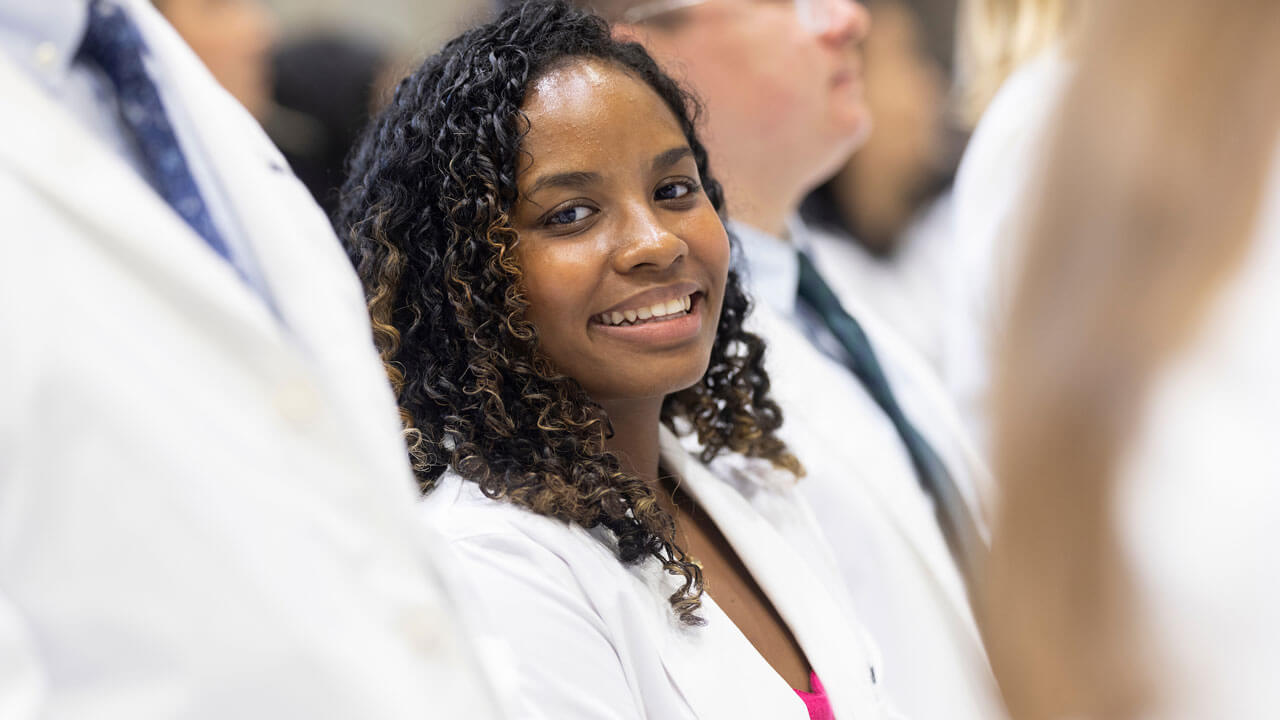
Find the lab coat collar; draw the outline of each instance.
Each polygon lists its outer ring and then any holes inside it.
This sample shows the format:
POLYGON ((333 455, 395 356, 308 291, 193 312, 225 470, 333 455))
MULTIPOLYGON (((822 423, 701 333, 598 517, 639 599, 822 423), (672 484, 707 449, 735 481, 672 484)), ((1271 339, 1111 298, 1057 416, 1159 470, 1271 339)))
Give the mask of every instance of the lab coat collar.
POLYGON ((169 112, 185 114, 196 143, 205 148, 218 148, 218 152, 206 152, 211 182, 218 184, 232 217, 243 230, 245 240, 259 266, 266 295, 260 298, 295 339, 311 351, 332 346, 318 336, 332 335, 331 319, 314 306, 313 299, 323 294, 316 286, 330 279, 308 272, 306 266, 314 253, 342 253, 320 209, 291 174, 286 161, 252 117, 239 104, 228 103, 220 93, 201 92, 202 86, 214 87, 214 79, 168 23, 150 4, 132 0, 119 0, 130 7, 144 38, 166 62, 153 68, 157 74, 167 75, 176 100, 169 112), (304 205, 319 219, 315 222, 281 210, 282 204, 296 199, 299 213, 304 205), (241 141, 233 145, 221 140, 230 128, 235 128, 241 141), (209 83, 181 82, 197 74, 209 77, 209 83), (318 247, 311 235, 326 237, 331 247, 318 247), (288 184, 294 186, 293 199, 282 192, 288 184))
MULTIPOLYGON (((715 476, 684 449, 679 438, 663 426, 660 439, 664 464, 681 479, 682 486, 713 520, 794 635, 816 673, 822 679, 837 717, 865 717, 869 708, 882 709, 883 705, 873 683, 875 651, 858 627, 851 605, 818 577, 816 565, 800 553, 741 493, 715 476)), ((683 690, 696 711, 696 690, 683 690)))
MULTIPOLYGON (((127 6, 156 57, 164 59, 154 71, 168 76, 166 85, 174 88, 174 111, 186 114, 195 143, 218 151, 206 153, 212 181, 220 184, 230 213, 242 228, 245 242, 257 261, 268 297, 262 298, 223 261, 217 264, 237 281, 239 295, 249 298, 277 338, 307 356, 328 386, 329 398, 343 407, 359 407, 368 401, 364 394, 386 390, 385 380, 378 388, 359 387, 350 381, 350 365, 367 360, 371 345, 350 346, 346 338, 369 333, 361 286, 324 213, 252 116, 224 92, 170 24, 145 0, 116 0, 127 6)), ((375 447, 384 428, 369 426, 348 430, 364 437, 367 447, 375 447)), ((369 462, 385 462, 372 456, 369 462)))
POLYGON ((148 273, 151 278, 169 277, 174 295, 199 304, 208 322, 224 323, 240 332, 255 332, 279 341, 278 329, 266 306, 244 284, 234 270, 215 253, 123 159, 106 149, 81 123, 43 91, 15 64, 0 56, 0 95, 23 113, 0 113, 0 135, 10 140, 0 144, 0 163, 9 166, 24 182, 60 199, 67 213, 98 229, 95 235, 112 252, 129 256, 139 268, 164 269, 164 273, 148 273))

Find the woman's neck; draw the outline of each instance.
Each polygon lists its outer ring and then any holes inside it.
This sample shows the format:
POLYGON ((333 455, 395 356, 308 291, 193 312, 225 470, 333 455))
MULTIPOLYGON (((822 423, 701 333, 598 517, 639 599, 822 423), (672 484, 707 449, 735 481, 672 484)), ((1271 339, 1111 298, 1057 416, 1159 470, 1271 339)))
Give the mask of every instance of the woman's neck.
POLYGON ((605 449, 616 454, 619 458, 623 471, 634 474, 656 491, 660 489, 658 481, 659 449, 659 432, 662 398, 652 399, 618 401, 601 403, 609 417, 614 433, 605 443, 605 449))

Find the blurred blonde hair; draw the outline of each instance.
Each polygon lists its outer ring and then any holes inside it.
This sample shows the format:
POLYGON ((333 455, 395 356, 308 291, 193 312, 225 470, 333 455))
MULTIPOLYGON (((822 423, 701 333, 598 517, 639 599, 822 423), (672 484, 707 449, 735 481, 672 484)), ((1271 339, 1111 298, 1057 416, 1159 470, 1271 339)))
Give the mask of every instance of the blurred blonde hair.
POLYGON ((995 374, 996 468, 1003 490, 983 615, 991 658, 1014 718, 1032 720, 1078 716, 1095 720, 1131 718, 1155 700, 1142 673, 1142 645, 1131 629, 1131 597, 1111 513, 1118 469, 1142 415, 1148 389, 1164 364, 1192 337, 1223 284, 1233 276, 1251 243, 1257 210, 1280 130, 1280 3, 1273 0, 1115 0, 1101 4, 1080 31, 1077 75, 1066 95, 1049 159, 1043 201, 1030 222, 1030 247, 995 374))
POLYGON ((1002 84, 1017 67, 1039 54, 1065 34, 1071 0, 964 0, 959 19, 959 28, 957 90, 961 119, 971 126, 976 122, 1002 84))

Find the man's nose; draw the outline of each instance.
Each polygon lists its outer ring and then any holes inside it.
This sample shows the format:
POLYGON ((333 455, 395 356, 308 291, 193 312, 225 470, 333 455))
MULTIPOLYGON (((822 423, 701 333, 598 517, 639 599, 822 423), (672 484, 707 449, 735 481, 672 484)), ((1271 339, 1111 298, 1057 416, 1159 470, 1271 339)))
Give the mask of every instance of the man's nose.
POLYGON ((819 36, 826 42, 838 45, 854 42, 860 42, 866 38, 870 30, 871 24, 870 14, 864 5, 854 0, 814 0, 825 3, 829 19, 819 36))

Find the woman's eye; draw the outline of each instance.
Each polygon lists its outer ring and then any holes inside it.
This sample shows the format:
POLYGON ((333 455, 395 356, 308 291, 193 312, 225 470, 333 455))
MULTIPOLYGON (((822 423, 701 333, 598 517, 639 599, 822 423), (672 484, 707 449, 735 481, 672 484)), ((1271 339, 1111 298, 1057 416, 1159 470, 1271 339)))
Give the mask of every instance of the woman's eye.
POLYGON ((574 223, 582 220, 588 217, 594 211, 588 206, 580 205, 570 207, 555 211, 546 218, 546 224, 551 225, 565 225, 574 223))
POLYGON ((678 199, 688 195, 697 190, 697 186, 691 182, 685 181, 666 183, 657 189, 655 196, 657 200, 667 200, 678 199))

